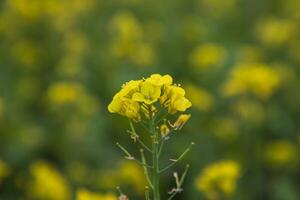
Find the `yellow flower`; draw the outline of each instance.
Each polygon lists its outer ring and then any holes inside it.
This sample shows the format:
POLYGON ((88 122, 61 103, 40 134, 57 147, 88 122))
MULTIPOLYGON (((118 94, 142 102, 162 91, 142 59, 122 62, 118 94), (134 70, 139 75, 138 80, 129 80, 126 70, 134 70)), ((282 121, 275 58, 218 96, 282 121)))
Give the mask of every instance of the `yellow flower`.
POLYGON ((196 187, 206 195, 208 199, 215 200, 213 199, 218 199, 223 196, 229 197, 230 196, 234 193, 236 186, 236 182, 240 175, 240 166, 236 162, 228 160, 229 161, 223 161, 211 164, 205 168, 204 169, 199 177, 197 178, 196 183, 196 187))
POLYGON ((278 167, 286 166, 293 163, 294 162, 298 159, 297 152, 297 147, 291 142, 287 140, 277 140, 269 143, 265 148, 265 156, 266 160, 271 166, 278 167))
POLYGON ((119 114, 127 117, 134 120, 139 121, 140 117, 139 111, 140 109, 140 107, 138 103, 130 99, 122 98, 118 96, 113 99, 113 101, 109 104, 108 108, 109 112, 114 113, 119 113, 119 114))
POLYGON ((144 66, 151 64, 155 56, 154 51, 151 45, 145 41, 145 36, 143 28, 140 23, 134 15, 130 12, 126 11, 121 12, 116 14, 113 18, 111 22, 111 28, 113 37, 112 41, 112 45, 111 47, 113 55, 119 59, 126 59, 138 65, 144 66))
POLYGON ((173 125, 174 129, 177 130, 181 129, 188 120, 190 119, 191 115, 189 114, 181 114, 178 118, 173 125))
POLYGON ((254 93, 257 96, 263 99, 266 99, 270 97, 278 87, 280 82, 280 78, 278 73, 268 65, 260 63, 242 63, 234 67, 230 75, 230 77, 223 87, 223 93, 226 96, 233 96, 250 92, 254 93))
POLYGON ((142 115, 140 114, 143 113, 147 118, 151 112, 151 114, 155 113, 157 110, 155 103, 159 101, 161 105, 167 109, 169 113, 174 114, 178 111, 183 112, 192 105, 190 101, 185 97, 185 90, 177 85, 172 85, 173 80, 171 76, 169 75, 152 74, 150 77, 142 80, 134 80, 127 83, 123 85, 120 91, 114 96, 112 101, 108 106, 109 112, 119 114, 135 120, 136 121, 140 121, 142 115))
POLYGON ((190 57, 190 62, 193 67, 200 69, 208 69, 214 67, 220 67, 223 65, 226 58, 226 53, 225 49, 221 46, 214 44, 204 44, 204 45, 197 47, 192 53, 190 57))
POLYGON ((152 84, 157 86, 170 85, 172 84, 173 80, 171 76, 167 74, 167 75, 162 76, 159 74, 152 74, 148 79, 147 77, 146 82, 148 82, 152 84))
POLYGON ((161 104, 166 105, 164 106, 168 108, 168 112, 172 114, 174 114, 178 111, 184 112, 185 111, 192 105, 190 101, 185 97, 185 90, 178 86, 175 85, 165 86, 165 91, 160 100, 161 104))
POLYGON ((121 90, 114 96, 112 101, 108 106, 108 108, 109 112, 114 113, 119 113, 119 114, 135 120, 137 121, 141 118, 139 113, 140 107, 139 103, 131 99, 133 94, 138 91, 141 81, 137 81, 133 80, 123 85, 121 90))
POLYGON ((32 177, 32 179, 29 184, 29 191, 30 191, 29 195, 33 197, 30 198, 44 199, 51 200, 69 200, 70 198, 70 189, 66 181, 62 175, 55 169, 50 165, 48 163, 41 161, 39 161, 34 163, 30 166, 30 170, 32 177))
POLYGON ((132 97, 133 100, 139 102, 143 102, 147 104, 152 104, 156 102, 160 96, 161 92, 161 88, 160 87, 153 84, 150 82, 146 81, 142 83, 141 84, 140 92, 134 93, 132 97))
POLYGON ((56 83, 50 86, 47 93, 48 93, 48 99, 49 99, 51 103, 59 105, 76 102, 81 96, 84 90, 82 86, 80 84, 71 82, 62 82, 60 83, 56 83))
POLYGON ((117 200, 117 197, 115 195, 111 194, 101 194, 93 192, 91 192, 85 189, 81 188, 76 192, 76 200, 117 200))

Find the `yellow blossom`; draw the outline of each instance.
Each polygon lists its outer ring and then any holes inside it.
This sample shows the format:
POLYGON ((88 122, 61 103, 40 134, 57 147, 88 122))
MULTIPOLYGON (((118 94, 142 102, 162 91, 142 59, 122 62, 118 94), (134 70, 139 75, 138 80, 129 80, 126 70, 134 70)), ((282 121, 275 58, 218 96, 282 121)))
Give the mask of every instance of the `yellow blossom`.
POLYGON ((171 86, 166 86, 165 89, 164 94, 161 96, 160 100, 161 104, 168 108, 168 112, 172 114, 174 114, 178 111, 184 112, 187 109, 192 105, 190 101, 185 97, 185 90, 182 88, 176 85, 169 85, 171 86))
POLYGON ((211 164, 208 166, 204 168, 204 169, 196 181, 196 185, 197 189, 201 191, 205 194, 207 198, 212 200, 217 199, 218 199, 224 196, 228 197, 232 195, 234 192, 236 188, 236 182, 240 175, 240 168, 239 164, 233 161, 227 160, 226 161, 222 161, 211 164))
POLYGON ((76 200, 117 200, 117 197, 115 195, 111 194, 101 194, 89 191, 85 189, 81 188, 76 192, 76 200))
POLYGON ((109 112, 113 113, 117 113, 121 115, 125 116, 136 121, 140 120, 142 116, 141 113, 143 113, 145 117, 149 117, 149 112, 153 113, 157 111, 157 107, 153 105, 157 102, 160 102, 161 105, 166 108, 169 113, 174 114, 178 111, 183 112, 191 106, 191 102, 185 97, 185 90, 177 85, 172 85, 172 77, 169 75, 165 75, 153 74, 148 78, 141 80, 134 80, 127 83, 123 85, 120 91, 114 96, 112 101, 108 106, 109 112))
POLYGON ((226 96, 233 96, 246 93, 251 92, 263 99, 266 99, 270 97, 278 87, 280 82, 280 78, 278 73, 268 65, 261 63, 242 63, 234 67, 230 75, 230 77, 223 87, 223 93, 226 96))
POLYGON ((181 114, 178 118, 173 125, 174 129, 177 130, 182 128, 186 122, 190 119, 191 115, 189 114, 181 114))
POLYGON ((297 153, 297 149, 296 145, 291 142, 287 140, 277 140, 270 142, 265 148, 265 158, 268 163, 272 166, 276 167, 280 167, 288 165, 294 162, 298 159, 297 153))
POLYGON ((154 58, 154 52, 151 46, 145 40, 144 31, 140 23, 134 15, 130 12, 126 11, 121 11, 123 12, 118 13, 112 18, 111 23, 112 37, 113 35, 112 42, 112 47, 111 47, 113 55, 114 55, 119 59, 126 59, 138 65, 146 66, 150 64, 154 58))
POLYGON ((152 104, 157 101, 160 96, 161 92, 161 88, 160 87, 155 85, 148 81, 146 81, 142 83, 141 84, 140 92, 134 93, 132 97, 133 100, 139 102, 143 102, 147 104, 152 104))
POLYGON ((159 74, 152 74, 148 79, 147 77, 146 82, 148 82, 154 85, 159 86, 167 85, 171 85, 173 81, 173 78, 169 75, 168 74, 163 76, 159 74))
POLYGON ((49 99, 51 103, 60 105, 62 104, 75 102, 76 100, 80 98, 80 97, 83 93, 83 89, 81 85, 77 83, 63 82, 59 83, 56 83, 50 86, 50 87, 48 90, 48 99, 49 99))
POLYGON ((70 189, 66 181, 62 175, 55 169, 50 165, 48 163, 41 161, 40 161, 33 163, 30 167, 30 172, 32 176, 32 178, 29 184, 29 189, 31 198, 43 199, 52 200, 69 200, 70 198, 70 189))
POLYGON ((223 47, 216 44, 205 44, 196 48, 192 53, 190 57, 190 62, 192 66, 198 69, 207 69, 211 68, 220 67, 224 64, 226 56, 226 52, 224 48, 223 47))

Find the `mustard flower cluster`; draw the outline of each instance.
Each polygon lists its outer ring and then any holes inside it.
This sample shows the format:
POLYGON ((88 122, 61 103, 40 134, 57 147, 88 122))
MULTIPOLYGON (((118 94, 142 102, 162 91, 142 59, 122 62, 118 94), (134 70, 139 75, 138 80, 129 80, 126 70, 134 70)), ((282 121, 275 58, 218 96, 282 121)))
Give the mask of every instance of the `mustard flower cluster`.
POLYGON ((112 102, 109 104, 108 109, 111 113, 117 113, 121 115, 125 116, 136 121, 140 121, 143 115, 147 118, 149 118, 149 107, 152 113, 158 112, 159 106, 167 109, 168 113, 174 114, 178 111, 183 112, 192 105, 190 101, 185 97, 185 90, 178 85, 173 84, 173 80, 171 76, 167 75, 153 74, 148 78, 140 80, 134 80, 130 81, 123 85, 121 89, 113 98, 112 102))
POLYGON ((201 175, 197 178, 196 183, 196 187, 206 195, 208 199, 214 200, 216 199, 220 199, 231 196, 234 192, 236 187, 236 182, 240 175, 240 167, 236 162, 227 160, 229 161, 223 161, 211 164, 204 169, 201 175))

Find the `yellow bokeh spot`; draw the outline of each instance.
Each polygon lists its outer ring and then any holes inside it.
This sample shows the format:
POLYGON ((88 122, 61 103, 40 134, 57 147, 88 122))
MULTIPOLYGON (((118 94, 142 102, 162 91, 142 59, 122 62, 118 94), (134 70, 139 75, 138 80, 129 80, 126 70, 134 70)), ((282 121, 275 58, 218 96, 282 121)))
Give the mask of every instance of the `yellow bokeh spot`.
POLYGON ((191 65, 197 69, 208 69, 222 67, 224 64, 225 60, 227 56, 226 50, 221 46, 216 44, 205 44, 196 48, 192 53, 190 57, 190 61, 191 65))
POLYGON ((60 172, 56 170, 53 166, 43 161, 37 161, 30 166, 30 173, 32 177, 32 178, 29 183, 28 188, 29 196, 32 198, 52 200, 69 200, 70 198, 70 189, 68 184, 65 179, 60 172))
POLYGON ((271 166, 276 167, 280 167, 285 166, 291 164, 297 160, 298 158, 298 153, 296 145, 291 142, 287 140, 275 140, 277 141, 273 141, 266 145, 265 150, 265 158, 266 160, 271 166))
POLYGON ((247 93, 248 92, 252 93, 262 99, 266 99, 270 97, 274 93, 278 87, 280 82, 280 77, 276 70, 265 64, 261 63, 242 63, 235 66, 232 70, 229 78, 227 82, 226 81, 222 88, 222 91, 225 96, 233 96, 247 93))
POLYGON ((80 188, 76 193, 76 200, 117 200, 117 197, 115 195, 111 194, 103 194, 92 192, 82 188, 80 188))
POLYGON ((239 164, 233 161, 229 160, 224 160, 226 161, 222 161, 211 164, 204 168, 202 172, 196 180, 196 185, 197 189, 201 191, 205 194, 207 198, 212 200, 217 199, 218 199, 225 196, 229 197, 235 192, 237 179, 240 177, 240 168, 239 164))

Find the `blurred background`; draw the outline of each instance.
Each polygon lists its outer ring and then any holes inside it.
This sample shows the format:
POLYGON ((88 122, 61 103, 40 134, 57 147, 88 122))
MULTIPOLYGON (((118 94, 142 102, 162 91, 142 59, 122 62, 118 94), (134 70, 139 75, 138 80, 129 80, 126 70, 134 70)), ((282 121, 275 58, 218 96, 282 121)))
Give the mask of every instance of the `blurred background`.
MULTIPOLYGON (((191 166, 183 191, 176 199, 196 200, 209 198, 209 191, 200 190, 196 181, 201 178, 204 169, 212 163, 230 160, 238 164, 240 172, 228 199, 249 200, 300 200, 300 171, 299 154, 300 132, 300 0, 167 0, 163 1, 117 0, 1 0, 0 5, 0 199, 67 200, 75 198, 76 192, 81 191, 81 200, 88 200, 87 195, 94 196, 96 200, 114 200, 115 188, 118 184, 131 199, 143 199, 145 182, 142 169, 134 163, 122 159, 123 154, 114 144, 119 141, 137 156, 138 152, 125 131, 129 126, 126 118, 108 113, 107 105, 123 83, 129 80, 146 77, 153 73, 169 74, 186 89, 188 97, 194 105, 188 112, 193 116, 183 129, 169 143, 164 152, 165 165, 170 155, 177 156, 192 140, 197 144, 183 163, 172 169, 180 173, 188 162, 191 166)), ((171 171, 162 176, 162 192, 163 200, 174 184, 171 171)))

